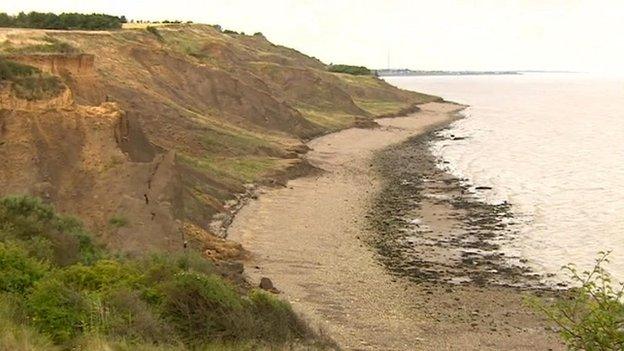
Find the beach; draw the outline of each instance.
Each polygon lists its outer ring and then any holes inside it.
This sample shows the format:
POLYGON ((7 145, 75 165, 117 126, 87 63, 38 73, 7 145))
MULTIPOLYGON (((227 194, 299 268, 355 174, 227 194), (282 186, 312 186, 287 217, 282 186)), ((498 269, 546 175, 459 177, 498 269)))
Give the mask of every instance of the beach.
MULTIPOLYGON (((463 106, 449 103, 428 103, 421 106, 421 111, 405 117, 378 119, 380 127, 369 129, 352 128, 317 138, 307 144, 312 150, 305 156, 309 163, 323 171, 312 175, 291 180, 285 187, 260 189, 258 198, 251 201, 240 210, 228 230, 228 238, 240 242, 251 254, 244 267, 254 285, 263 277, 269 277, 283 296, 314 325, 321 327, 345 350, 501 350, 563 349, 557 337, 537 314, 524 303, 525 290, 492 283, 488 280, 460 282, 444 281, 446 269, 429 268, 432 261, 439 260, 439 267, 448 267, 456 253, 436 244, 420 245, 422 260, 412 265, 414 271, 396 270, 397 266, 379 246, 384 231, 378 227, 379 199, 388 182, 380 156, 389 147, 407 142, 411 138, 442 128, 458 118, 457 113, 463 106), (414 279, 427 276, 423 271, 435 273, 431 279, 414 279)), ((428 215, 421 218, 438 238, 438 243, 449 242, 443 236, 465 219, 439 201, 419 201, 418 210, 428 215)), ((497 263, 492 261, 476 271, 478 276, 497 263)), ((431 169, 428 162, 412 162, 431 169)), ((386 217, 392 220, 394 212, 386 217)), ((446 276, 458 276, 452 272, 446 276)))

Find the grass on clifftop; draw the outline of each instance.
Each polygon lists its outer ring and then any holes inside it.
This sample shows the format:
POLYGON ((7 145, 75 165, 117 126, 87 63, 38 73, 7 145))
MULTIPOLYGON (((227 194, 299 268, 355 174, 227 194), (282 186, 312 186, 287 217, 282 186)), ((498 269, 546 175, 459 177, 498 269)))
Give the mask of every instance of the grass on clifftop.
POLYGON ((41 42, 37 44, 23 45, 14 45, 10 40, 5 40, 0 46, 0 52, 7 54, 19 55, 44 54, 75 54, 81 52, 79 50, 68 43, 49 36, 45 36, 41 38, 41 42))
POLYGON ((43 72, 36 68, 31 66, 21 64, 0 58, 0 81, 8 81, 12 83, 11 87, 16 97, 28 100, 38 100, 57 96, 63 90, 63 86, 59 78, 43 72))
POLYGON ((251 350, 295 344, 317 349, 329 344, 317 342, 318 337, 292 310, 289 304, 263 292, 233 285, 221 277, 213 264, 192 251, 177 254, 165 253, 130 259, 119 258, 94 245, 80 223, 74 219, 59 215, 49 206, 34 198, 24 197, 0 198, 0 349, 5 350, 221 350, 251 350))

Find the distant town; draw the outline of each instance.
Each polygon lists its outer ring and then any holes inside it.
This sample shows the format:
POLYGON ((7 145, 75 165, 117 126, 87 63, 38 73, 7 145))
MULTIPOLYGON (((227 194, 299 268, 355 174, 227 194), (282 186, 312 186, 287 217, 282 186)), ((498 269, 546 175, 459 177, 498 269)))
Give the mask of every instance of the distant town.
POLYGON ((373 71, 377 76, 422 76, 445 75, 512 75, 523 74, 519 71, 428 71, 422 70, 400 69, 378 69, 373 71))

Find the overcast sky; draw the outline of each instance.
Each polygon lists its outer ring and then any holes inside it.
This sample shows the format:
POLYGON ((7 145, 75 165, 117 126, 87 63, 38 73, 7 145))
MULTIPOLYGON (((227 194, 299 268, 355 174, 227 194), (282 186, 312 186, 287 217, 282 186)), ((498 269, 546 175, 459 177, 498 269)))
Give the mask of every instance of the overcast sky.
POLYGON ((392 68, 467 70, 521 69, 576 70, 585 71, 624 71, 624 0, 432 0, 428 1, 406 0, 247 0, 165 0, 26 0, 14 1, 4 0, 0 10, 12 13, 23 11, 80 12, 101 12, 125 16, 129 19, 176 19, 221 25, 225 28, 251 33, 261 31, 273 42, 295 48, 329 63, 352 63, 377 68, 388 67, 388 57, 392 68))

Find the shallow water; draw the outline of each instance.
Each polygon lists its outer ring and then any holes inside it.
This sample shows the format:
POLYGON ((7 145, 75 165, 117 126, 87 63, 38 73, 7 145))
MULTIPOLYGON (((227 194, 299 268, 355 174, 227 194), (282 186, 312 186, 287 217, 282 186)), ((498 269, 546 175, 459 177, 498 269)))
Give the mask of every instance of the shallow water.
POLYGON ((504 247, 504 251, 511 256, 518 255, 528 259, 528 263, 536 272, 556 274, 561 279, 560 266, 572 262, 582 267, 588 267, 602 250, 613 250, 609 268, 617 278, 624 281, 624 78, 597 76, 585 74, 526 74, 503 76, 464 76, 392 77, 385 79, 398 87, 434 94, 449 100, 471 105, 464 113, 468 117, 454 123, 446 133, 467 138, 463 140, 441 140, 431 146, 435 154, 449 163, 443 165, 457 176, 465 178, 475 186, 491 186, 492 190, 478 191, 489 202, 509 201, 512 205, 520 228, 518 236, 504 247))

